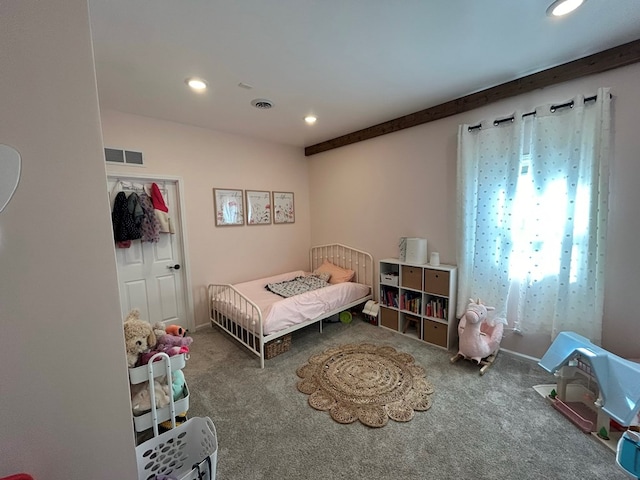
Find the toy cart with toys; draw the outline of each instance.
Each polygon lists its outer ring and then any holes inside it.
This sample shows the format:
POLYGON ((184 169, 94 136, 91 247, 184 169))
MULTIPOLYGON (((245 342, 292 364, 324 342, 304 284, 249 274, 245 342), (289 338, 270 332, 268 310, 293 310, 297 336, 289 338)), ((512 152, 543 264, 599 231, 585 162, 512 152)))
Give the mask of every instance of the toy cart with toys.
POLYGON ((185 381, 178 399, 174 398, 173 391, 169 396, 169 404, 158 409, 156 401, 156 381, 163 381, 170 386, 176 373, 184 368, 187 358, 186 354, 171 356, 159 351, 151 357, 146 365, 129 369, 129 377, 132 388, 147 382, 142 386, 148 389, 150 408, 148 412, 133 416, 134 429, 136 433, 136 453, 138 472, 138 480, 214 480, 216 475, 217 455, 217 438, 214 423, 207 417, 195 417, 178 424, 176 419, 187 412, 189 405, 189 392, 185 381), (161 432, 160 427, 167 424, 166 431, 161 432))
POLYGON ((163 381, 170 387, 173 383, 174 372, 183 369, 186 363, 186 353, 170 357, 166 353, 160 352, 152 356, 146 365, 129 369, 129 377, 132 391, 146 382, 143 387, 148 387, 150 410, 142 413, 133 411, 134 429, 137 435, 137 444, 145 439, 145 432, 153 428, 153 436, 157 436, 159 432, 159 426, 164 422, 170 422, 170 427, 175 428, 177 415, 188 411, 189 405, 189 393, 186 381, 177 400, 173 394, 168 395, 168 404, 160 408, 157 407, 156 388, 154 388, 158 381, 163 381))

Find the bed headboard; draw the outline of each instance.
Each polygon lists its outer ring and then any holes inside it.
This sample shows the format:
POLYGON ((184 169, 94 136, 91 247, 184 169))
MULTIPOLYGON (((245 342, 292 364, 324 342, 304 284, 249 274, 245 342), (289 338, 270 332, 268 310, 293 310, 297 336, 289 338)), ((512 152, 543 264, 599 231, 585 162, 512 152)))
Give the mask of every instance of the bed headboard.
POLYGON ((373 284, 374 268, 372 255, 367 252, 363 251, 344 245, 335 243, 310 247, 310 271, 312 272, 326 260, 340 267, 353 270, 355 273, 354 282, 361 283, 370 286, 373 292, 373 284))

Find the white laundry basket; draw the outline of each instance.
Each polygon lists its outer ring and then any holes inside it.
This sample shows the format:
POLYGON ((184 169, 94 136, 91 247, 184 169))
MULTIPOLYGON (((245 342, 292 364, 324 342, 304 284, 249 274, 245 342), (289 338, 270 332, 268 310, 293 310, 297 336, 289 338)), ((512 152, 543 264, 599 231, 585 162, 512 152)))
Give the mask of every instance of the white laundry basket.
POLYGON ((214 480, 216 476, 217 450, 218 450, 215 426, 209 417, 194 417, 184 423, 145 442, 136 447, 136 452, 138 471, 138 480, 154 480, 158 478, 175 480, 214 480))

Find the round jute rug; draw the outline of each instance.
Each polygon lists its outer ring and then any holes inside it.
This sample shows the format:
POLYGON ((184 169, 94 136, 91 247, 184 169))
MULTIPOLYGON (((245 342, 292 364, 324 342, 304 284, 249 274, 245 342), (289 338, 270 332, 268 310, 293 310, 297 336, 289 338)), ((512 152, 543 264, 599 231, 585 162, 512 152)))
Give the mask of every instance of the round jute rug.
POLYGON ((425 378, 425 369, 415 363, 413 356, 396 351, 393 347, 363 343, 343 345, 331 348, 310 357, 307 363, 298 368, 296 372, 300 379, 296 385, 300 392, 309 395, 308 404, 317 410, 329 411, 332 418, 339 423, 347 424, 358 420, 369 427, 382 427, 387 424, 389 418, 401 422, 410 421, 414 416, 414 411, 427 411, 431 405, 431 395, 434 391, 433 387, 425 378))

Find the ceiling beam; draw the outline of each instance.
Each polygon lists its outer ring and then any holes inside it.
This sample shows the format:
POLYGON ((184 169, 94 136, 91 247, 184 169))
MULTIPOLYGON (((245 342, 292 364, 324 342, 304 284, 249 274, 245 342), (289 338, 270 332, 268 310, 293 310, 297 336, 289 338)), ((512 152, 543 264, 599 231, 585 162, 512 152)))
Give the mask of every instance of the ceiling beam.
POLYGON ((440 119, 475 109, 497 101, 563 82, 629 65, 640 61, 640 39, 625 44, 508 82, 429 108, 313 145, 305 148, 305 156, 309 156, 319 153, 440 119))

